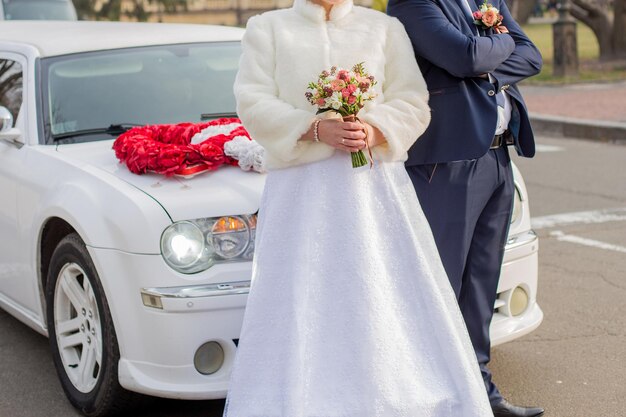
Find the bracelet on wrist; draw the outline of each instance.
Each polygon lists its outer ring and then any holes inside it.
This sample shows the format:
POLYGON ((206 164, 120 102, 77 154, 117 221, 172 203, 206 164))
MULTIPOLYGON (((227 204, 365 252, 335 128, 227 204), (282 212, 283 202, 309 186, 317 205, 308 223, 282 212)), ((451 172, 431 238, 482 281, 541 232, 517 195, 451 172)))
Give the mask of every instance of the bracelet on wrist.
POLYGON ((319 125, 321 121, 321 119, 317 119, 314 123, 313 129, 314 139, 315 142, 320 142, 319 135, 319 125))

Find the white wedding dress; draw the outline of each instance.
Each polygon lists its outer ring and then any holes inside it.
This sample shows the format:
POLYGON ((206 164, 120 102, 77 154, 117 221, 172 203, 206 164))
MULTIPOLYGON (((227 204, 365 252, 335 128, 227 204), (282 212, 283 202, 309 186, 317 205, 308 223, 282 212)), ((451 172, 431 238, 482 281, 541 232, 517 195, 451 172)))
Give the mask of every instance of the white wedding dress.
POLYGON ((378 162, 372 167, 352 168, 349 154, 337 151, 329 159, 269 172, 259 214, 253 279, 224 415, 228 417, 484 417, 492 414, 475 356, 461 315, 441 262, 429 227, 402 162, 378 162))

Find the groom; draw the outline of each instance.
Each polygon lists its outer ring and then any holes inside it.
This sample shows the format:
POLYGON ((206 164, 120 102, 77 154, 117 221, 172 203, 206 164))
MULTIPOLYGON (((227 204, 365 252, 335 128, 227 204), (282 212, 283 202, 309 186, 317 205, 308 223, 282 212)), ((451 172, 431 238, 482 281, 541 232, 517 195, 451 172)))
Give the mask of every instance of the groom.
POLYGON ((540 72, 542 62, 540 53, 513 19, 503 0, 492 0, 491 4, 498 9, 503 18, 499 29, 487 28, 495 21, 486 18, 488 25, 476 25, 472 15, 482 5, 472 0, 389 0, 388 13, 402 21, 412 42, 417 60, 429 88, 432 119, 428 128, 411 149, 406 166, 424 211, 428 219, 445 268, 460 305, 478 360, 495 417, 514 416, 542 416, 543 409, 514 406, 504 400, 494 383, 487 365, 490 359, 490 345, 489 330, 512 209, 514 186, 508 148, 513 146, 519 155, 531 158, 535 152, 534 140, 525 105, 516 83, 540 72))

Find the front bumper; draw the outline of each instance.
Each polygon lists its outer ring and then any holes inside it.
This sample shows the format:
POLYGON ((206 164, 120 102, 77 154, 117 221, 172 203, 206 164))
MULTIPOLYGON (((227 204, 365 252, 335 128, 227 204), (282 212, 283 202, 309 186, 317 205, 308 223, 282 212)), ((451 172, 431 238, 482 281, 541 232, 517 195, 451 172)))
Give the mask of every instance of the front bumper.
POLYGON ((155 396, 179 399, 210 399, 225 398, 247 299, 251 262, 216 265, 203 273, 191 275, 178 274, 167 266, 160 255, 136 255, 113 250, 89 248, 103 285, 114 322, 120 351, 119 380, 121 385, 129 390, 155 396), (194 356, 199 347, 209 341, 218 341, 224 352, 224 364, 218 371, 210 375, 204 375, 198 372, 194 365, 194 356), (151 298, 160 298, 162 308, 147 307, 144 303, 151 298))

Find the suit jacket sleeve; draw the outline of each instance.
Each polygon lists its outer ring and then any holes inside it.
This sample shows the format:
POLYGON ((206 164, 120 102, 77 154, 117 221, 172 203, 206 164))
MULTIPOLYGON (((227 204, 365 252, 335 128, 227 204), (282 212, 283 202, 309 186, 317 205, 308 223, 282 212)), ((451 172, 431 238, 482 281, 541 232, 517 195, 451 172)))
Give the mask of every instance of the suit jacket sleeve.
POLYGON ((283 161, 290 161, 294 160, 307 151, 310 144, 299 140, 302 135, 307 132, 316 117, 313 113, 297 108, 278 97, 278 87, 274 78, 275 58, 273 35, 270 23, 262 16, 256 16, 249 19, 242 43, 242 55, 240 60, 239 69, 234 85, 234 92, 237 103, 237 112, 245 127, 254 139, 259 143, 274 157, 283 161))
POLYGON ((524 79, 539 73, 542 66, 542 58, 540 52, 525 34, 521 28, 511 15, 509 10, 504 1, 500 2, 500 12, 503 17, 503 25, 507 27, 511 36, 515 42, 515 48, 511 55, 490 74, 496 79, 498 88, 504 85, 508 85, 516 83, 524 79))
POLYGON ((425 131, 430 121, 430 109, 428 105, 428 91, 423 77, 416 62, 410 41, 401 23, 396 19, 389 19, 390 23, 387 34, 385 53, 384 78, 381 90, 383 100, 368 104, 359 115, 362 120, 378 128, 383 134, 387 142, 374 149, 392 160, 401 159, 419 136, 425 131))
POLYGON ((390 0, 388 7, 388 14, 397 17, 404 25, 412 41, 415 54, 426 59, 435 65, 444 69, 456 77, 463 78, 475 77, 495 71, 514 51, 515 43, 511 36, 504 34, 495 34, 486 36, 470 35, 465 34, 452 24, 434 0, 390 0))

